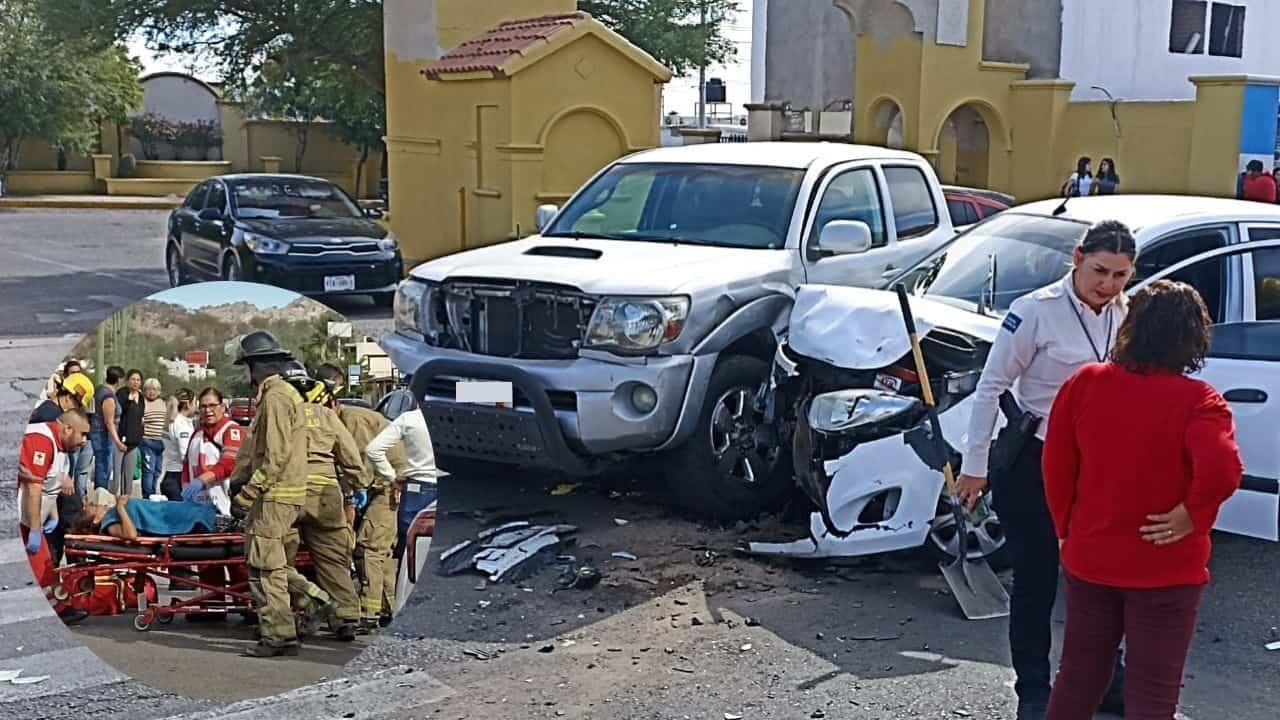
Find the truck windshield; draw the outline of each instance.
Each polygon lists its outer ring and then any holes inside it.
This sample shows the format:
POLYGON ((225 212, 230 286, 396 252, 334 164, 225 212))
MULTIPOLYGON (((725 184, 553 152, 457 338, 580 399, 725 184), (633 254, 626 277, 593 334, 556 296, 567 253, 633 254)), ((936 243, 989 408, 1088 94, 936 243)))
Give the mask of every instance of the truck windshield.
POLYGON ((972 228, 890 281, 888 286, 904 283, 907 287, 932 298, 971 308, 982 307, 1004 312, 1018 297, 1062 279, 1070 270, 1073 250, 1091 226, 1083 221, 1005 211, 972 228))
POLYGON ((553 224, 542 233, 544 237, 585 237, 641 241, 670 242, 744 248, 773 249, 784 248, 804 170, 788 168, 708 164, 640 163, 619 163, 600 175, 560 212, 553 224))

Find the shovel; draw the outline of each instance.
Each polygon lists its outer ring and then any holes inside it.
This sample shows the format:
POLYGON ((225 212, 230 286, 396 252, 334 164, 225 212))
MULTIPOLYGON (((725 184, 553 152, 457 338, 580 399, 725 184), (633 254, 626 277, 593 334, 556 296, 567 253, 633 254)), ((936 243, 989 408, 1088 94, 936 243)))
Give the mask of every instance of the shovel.
POLYGON ((928 376, 905 286, 899 283, 896 288, 922 390, 923 400, 928 412, 934 442, 938 445, 939 456, 944 458, 943 471, 955 521, 958 541, 957 556, 950 564, 940 563, 940 568, 947 583, 965 615, 970 620, 992 619, 1009 615, 1009 594, 984 558, 967 559, 967 546, 969 530, 967 514, 958 497, 955 477, 949 459, 949 452, 943 436, 930 382, 928 376))

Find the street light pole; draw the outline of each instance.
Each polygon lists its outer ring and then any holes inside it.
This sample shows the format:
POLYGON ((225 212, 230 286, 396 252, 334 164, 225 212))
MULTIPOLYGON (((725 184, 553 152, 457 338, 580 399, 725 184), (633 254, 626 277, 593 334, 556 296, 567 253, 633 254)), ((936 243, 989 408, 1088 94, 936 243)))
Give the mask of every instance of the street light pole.
POLYGON ((707 29, 707 13, 706 0, 700 0, 699 4, 700 14, 701 49, 699 67, 698 125, 700 129, 706 127, 705 107, 706 103, 706 67, 708 34, 707 29))

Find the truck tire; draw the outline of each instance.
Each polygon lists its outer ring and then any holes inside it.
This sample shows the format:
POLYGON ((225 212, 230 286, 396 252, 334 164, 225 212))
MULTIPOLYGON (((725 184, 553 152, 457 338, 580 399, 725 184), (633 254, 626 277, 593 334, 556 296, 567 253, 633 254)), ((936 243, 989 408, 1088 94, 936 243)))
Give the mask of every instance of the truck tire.
POLYGON ((794 490, 789 449, 776 442, 764 447, 759 444, 755 433, 760 421, 753 407, 755 393, 768 376, 769 364, 759 359, 747 356, 727 356, 720 360, 710 379, 694 433, 684 444, 671 451, 665 459, 665 473, 668 490, 676 504, 697 515, 719 521, 741 520, 780 509, 784 501, 794 490))

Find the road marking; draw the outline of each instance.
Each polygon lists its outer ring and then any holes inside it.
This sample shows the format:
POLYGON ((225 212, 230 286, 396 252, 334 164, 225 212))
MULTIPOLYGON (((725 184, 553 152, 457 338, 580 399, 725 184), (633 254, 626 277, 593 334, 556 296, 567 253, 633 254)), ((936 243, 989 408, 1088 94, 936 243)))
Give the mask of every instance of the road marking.
POLYGON ((455 691, 424 672, 403 666, 395 666, 379 670, 323 682, 269 697, 236 702, 219 709, 171 716, 161 720, 246 720, 268 716, 275 720, 312 720, 323 717, 339 717, 342 711, 358 710, 359 717, 369 719, 391 716, 402 717, 408 712, 434 704, 454 695, 455 691))
MULTIPOLYGON (((74 270, 87 274, 107 277, 147 288, 153 291, 168 289, 167 280, 163 283, 139 281, 127 274, 98 270, 80 266, 70 262, 62 261, 53 261, 46 258, 5 247, 0 247, 0 251, 6 252, 31 261, 42 263, 65 270, 74 270)), ((15 279, 11 277, 5 279, 15 279)))
POLYGON ((105 663, 86 647, 80 647, 28 655, 0 661, 0 670, 23 670, 23 676, 33 677, 48 674, 50 679, 37 684, 16 686, 8 683, 0 683, 0 702, 16 700, 27 700, 96 686, 108 683, 126 681, 127 677, 105 663))
POLYGON ((54 616, 51 607, 42 590, 33 586, 0 592, 0 617, 4 618, 4 625, 15 625, 54 616))

